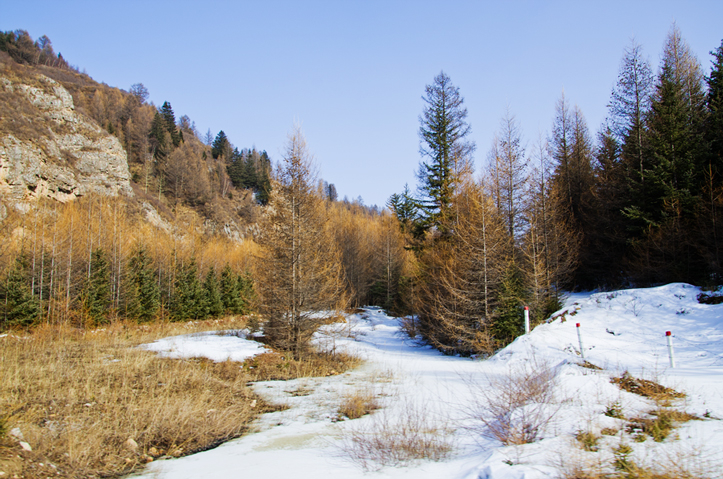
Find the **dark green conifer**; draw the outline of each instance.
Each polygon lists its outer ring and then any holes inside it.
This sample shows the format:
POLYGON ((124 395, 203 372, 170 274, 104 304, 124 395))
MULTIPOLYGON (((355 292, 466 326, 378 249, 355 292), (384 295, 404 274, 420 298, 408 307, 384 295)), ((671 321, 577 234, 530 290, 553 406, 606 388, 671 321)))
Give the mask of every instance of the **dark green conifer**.
POLYGON ((33 325, 37 321, 40 308, 38 300, 33 296, 30 285, 27 259, 20 255, 16 260, 13 268, 11 269, 0 288, 0 297, 3 301, 2 317, 0 319, 0 330, 16 327, 28 327, 33 325))
POLYGON ((523 332, 524 316, 524 310, 526 294, 522 272, 515 262, 511 261, 507 264, 500 286, 497 301, 498 305, 494 312, 494 319, 492 325, 492 330, 494 337, 504 345, 510 343, 519 335, 523 332))
POLYGON ((223 304, 221 292, 218 280, 214 268, 210 268, 206 276, 204 283, 204 287, 206 307, 209 316, 213 318, 220 317, 224 311, 224 304, 223 304))
POLYGON ((153 269, 151 265, 145 249, 141 246, 133 255, 130 261, 129 266, 131 281, 136 301, 131 315, 136 319, 140 321, 148 321, 154 318, 160 306, 160 293, 153 269))

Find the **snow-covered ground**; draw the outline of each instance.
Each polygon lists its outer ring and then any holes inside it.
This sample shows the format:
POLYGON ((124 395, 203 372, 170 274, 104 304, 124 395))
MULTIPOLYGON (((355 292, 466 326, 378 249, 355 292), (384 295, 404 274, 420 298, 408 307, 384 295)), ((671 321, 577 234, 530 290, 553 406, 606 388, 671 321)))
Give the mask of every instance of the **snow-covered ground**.
MULTIPOLYGON (((445 356, 429 347, 420 347, 400 332, 397 320, 372 307, 348 317, 348 324, 329 326, 334 331, 317 338, 320 343, 356 354, 367 360, 361 368, 333 377, 256 383, 255 391, 269 400, 289 404, 289 410, 263 415, 256 424, 257 431, 212 450, 179 459, 156 461, 140 477, 157 478, 352 478, 373 477, 384 478, 527 479, 555 477, 576 464, 597 464, 610 470, 614 449, 624 442, 633 449, 630 459, 641 465, 677 463, 694 468, 704 466, 711 477, 721 477, 723 434, 723 387, 723 305, 705 305, 697 303, 698 288, 684 284, 671 284, 663 287, 571 296, 565 309, 486 361, 445 356), (657 406, 650 400, 621 390, 609 380, 626 372, 686 392, 686 397, 670 405, 705 419, 685 423, 663 442, 637 442, 627 433, 601 437, 596 452, 583 451, 575 437, 578 430, 599 434, 603 428, 621 429, 625 421, 603 414, 613 406, 618 407, 626 418, 644 417, 657 406), (383 431, 411 416, 448 432, 439 436, 453 447, 450 456, 438 462, 419 460, 399 466, 377 467, 372 461, 365 470, 342 451, 352 432, 383 431), (513 412, 512 419, 542 410, 538 441, 525 445, 503 446, 473 414, 489 413, 488 402, 495 399, 500 384, 534 371, 548 371, 555 386, 542 409, 530 404, 513 412), (374 413, 357 420, 339 420, 338 408, 342 396, 356 390, 374 391, 383 407, 374 413), (670 368, 665 332, 672 331, 677 368, 670 368), (576 324, 580 324, 585 359, 603 370, 582 367, 576 324)), ((216 350, 217 335, 194 337, 194 355, 207 355, 214 359, 235 355, 227 346, 219 357, 216 350)), ((236 337, 241 350, 249 352, 250 342, 236 337)), ((185 340, 175 342, 174 350, 183 349, 185 340)))

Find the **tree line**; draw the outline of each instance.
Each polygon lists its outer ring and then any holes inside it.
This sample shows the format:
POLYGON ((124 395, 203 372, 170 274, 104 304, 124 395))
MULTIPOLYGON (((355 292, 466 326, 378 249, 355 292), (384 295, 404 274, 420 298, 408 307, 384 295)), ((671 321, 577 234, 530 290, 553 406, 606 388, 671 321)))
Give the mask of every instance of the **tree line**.
POLYGON ((522 333, 523 307, 529 306, 533 321, 541 321, 560 307, 563 290, 658 284, 673 281, 719 285, 722 272, 720 259, 723 192, 723 149, 722 73, 723 43, 712 54, 712 67, 707 76, 674 24, 666 40, 658 73, 654 74, 639 45, 633 42, 624 52, 617 81, 610 98, 608 117, 594 138, 580 109, 563 94, 557 102, 550 134, 527 148, 518 122, 509 110, 504 116, 487 155, 486 165, 480 177, 474 175, 473 156, 476 146, 469 139, 470 129, 462 95, 443 71, 426 87, 419 131, 422 157, 417 192, 406 190, 389 198, 388 207, 393 211, 406 238, 406 248, 415 252, 418 274, 410 280, 417 284, 408 302, 417 317, 408 327, 439 349, 454 354, 488 354, 522 333))

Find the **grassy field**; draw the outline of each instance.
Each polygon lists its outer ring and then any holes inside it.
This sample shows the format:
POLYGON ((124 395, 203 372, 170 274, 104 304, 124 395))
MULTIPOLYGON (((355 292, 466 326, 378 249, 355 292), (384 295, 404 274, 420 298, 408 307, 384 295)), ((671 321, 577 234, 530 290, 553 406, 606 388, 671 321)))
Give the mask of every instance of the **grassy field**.
POLYGON ((264 402, 248 388, 249 381, 337 374, 358 363, 354 358, 317 354, 307 360, 293 361, 281 353, 268 353, 241 364, 229 361, 217 363, 204 359, 167 359, 134 347, 162 337, 203 331, 242 328, 245 324, 244 318, 230 318, 225 320, 144 325, 117 323, 98 330, 82 330, 68 327, 42 325, 30 333, 8 334, 0 338, 0 472, 3 477, 111 477, 127 473, 159 457, 185 455, 212 447, 246 432, 256 415, 277 408, 264 402))

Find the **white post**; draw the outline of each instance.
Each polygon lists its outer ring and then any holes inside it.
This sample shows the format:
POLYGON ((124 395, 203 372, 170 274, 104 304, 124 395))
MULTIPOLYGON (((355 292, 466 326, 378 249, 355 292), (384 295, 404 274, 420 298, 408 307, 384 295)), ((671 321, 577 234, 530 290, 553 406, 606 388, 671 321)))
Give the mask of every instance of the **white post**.
POLYGON ((529 334, 530 330, 529 310, 529 306, 525 306, 524 311, 525 330, 525 334, 529 334))
POLYGON ((669 355, 670 365, 671 368, 676 368, 675 363, 674 352, 672 342, 672 335, 671 331, 666 331, 667 345, 669 355))
POLYGON ((584 349, 583 346, 583 342, 581 336, 580 327, 580 323, 576 323, 577 333, 579 342, 580 352, 582 358, 585 359, 584 349))

